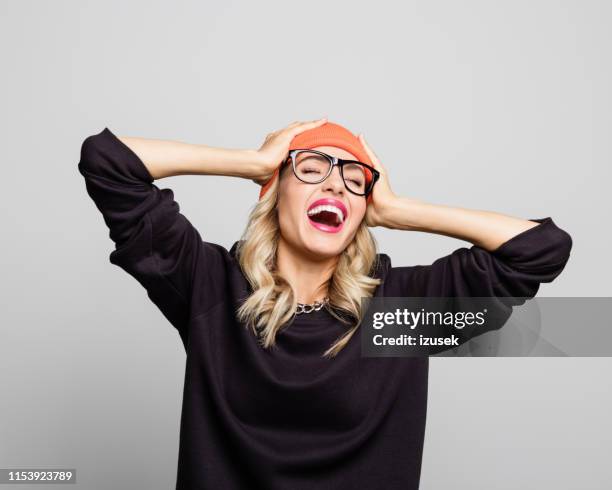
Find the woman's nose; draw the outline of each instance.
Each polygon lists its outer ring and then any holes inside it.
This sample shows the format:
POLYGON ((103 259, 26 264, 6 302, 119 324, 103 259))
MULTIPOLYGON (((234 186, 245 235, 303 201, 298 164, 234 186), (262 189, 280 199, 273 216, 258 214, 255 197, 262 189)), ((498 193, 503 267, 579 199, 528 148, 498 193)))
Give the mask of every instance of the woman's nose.
POLYGON ((323 182, 324 188, 328 188, 336 192, 343 192, 345 187, 340 171, 340 166, 335 165, 331 173, 327 179, 323 182))

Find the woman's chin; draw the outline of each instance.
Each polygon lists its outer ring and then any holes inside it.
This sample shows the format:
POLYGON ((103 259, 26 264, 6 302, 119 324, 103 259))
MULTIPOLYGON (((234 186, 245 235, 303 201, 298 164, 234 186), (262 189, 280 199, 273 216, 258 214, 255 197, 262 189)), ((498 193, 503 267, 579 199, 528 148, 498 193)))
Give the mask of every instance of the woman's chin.
POLYGON ((315 260, 320 260, 335 257, 342 253, 346 247, 347 235, 350 231, 345 225, 349 224, 346 221, 341 227, 332 227, 315 223, 307 218, 300 227, 299 235, 295 238, 301 242, 301 246, 307 254, 315 260))
POLYGON ((305 245, 307 250, 313 255, 320 258, 327 258, 339 255, 345 247, 344 240, 344 236, 339 234, 310 234, 307 239, 305 245))

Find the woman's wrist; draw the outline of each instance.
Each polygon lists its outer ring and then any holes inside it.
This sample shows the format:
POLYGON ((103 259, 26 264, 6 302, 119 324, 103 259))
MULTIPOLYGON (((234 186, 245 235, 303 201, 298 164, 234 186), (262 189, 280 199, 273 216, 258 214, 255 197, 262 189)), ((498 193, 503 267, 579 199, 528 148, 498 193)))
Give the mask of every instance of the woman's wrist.
POLYGON ((424 207, 429 205, 421 200, 406 197, 397 196, 389 200, 383 205, 378 213, 379 226, 381 226, 392 229, 416 231, 425 231, 422 226, 426 226, 426 222, 422 218, 424 207))

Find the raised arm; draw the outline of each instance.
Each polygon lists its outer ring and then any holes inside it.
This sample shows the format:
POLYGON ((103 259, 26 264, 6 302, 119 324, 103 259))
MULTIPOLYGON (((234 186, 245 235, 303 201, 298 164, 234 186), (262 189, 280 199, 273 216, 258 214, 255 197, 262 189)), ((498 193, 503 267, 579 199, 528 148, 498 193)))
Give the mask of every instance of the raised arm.
POLYGON ((381 177, 374 188, 372 204, 367 208, 366 219, 370 226, 381 226, 393 229, 428 232, 461 239, 472 243, 471 248, 463 247, 429 265, 395 267, 389 273, 389 294, 416 296, 531 297, 536 294, 540 283, 552 281, 563 269, 568 260, 572 246, 572 238, 568 233, 557 226, 550 217, 534 219, 523 219, 494 212, 469 209, 428 203, 421 200, 398 196, 391 190, 385 169, 361 134, 360 139, 381 177))
POLYGON ((394 229, 434 233, 465 240, 488 251, 493 251, 514 236, 538 225, 537 222, 490 211, 469 209, 428 203, 421 200, 394 196, 394 198, 387 200, 381 213, 379 225, 394 229))
MULTIPOLYGON (((429 266, 399 267, 392 271, 392 278, 402 291, 417 291, 426 296, 534 297, 541 283, 552 281, 563 269, 568 260, 572 246, 571 236, 555 224, 551 217, 525 220, 490 211, 484 211, 431 204, 419 200, 397 197, 389 201, 388 206, 380 215, 380 225, 395 229, 429 232, 462 239, 474 243, 470 248, 462 247, 450 254, 437 260, 429 266)), ((523 304, 519 301, 513 304, 523 304)))
POLYGON ((550 282, 561 272, 569 258, 572 245, 571 236, 556 225, 551 217, 526 220, 492 212, 437 205, 411 199, 399 198, 391 203, 389 214, 383 214, 383 221, 391 228, 429 232, 459 238, 473 243, 472 248, 461 247, 450 255, 437 260, 428 268, 422 269, 420 273, 421 288, 429 295, 442 296, 514 296, 534 297, 541 282, 550 282))
POLYGON ((168 176, 184 174, 205 175, 226 175, 251 178, 255 169, 253 152, 246 150, 229 150, 172 141, 116 136, 106 127, 101 133, 87 137, 82 145, 78 168, 85 180, 87 191, 104 219, 116 248, 110 253, 110 262, 124 269, 145 287, 150 298, 159 308, 185 341, 189 319, 222 301, 228 252, 222 246, 202 240, 198 232, 181 212, 172 190, 158 188, 152 181, 168 176))
POLYGON ((571 235, 556 225, 551 217, 527 219, 518 218, 499 213, 433 204, 421 200, 396 196, 390 188, 385 169, 361 135, 361 140, 382 177, 374 189, 372 205, 367 209, 366 220, 370 226, 382 226, 393 229, 427 232, 458 238, 472 243, 471 247, 462 247, 428 265, 392 267, 388 256, 381 254, 385 281, 385 295, 403 297, 487 297, 500 298, 490 303, 498 306, 498 322, 489 324, 487 330, 501 327, 511 312, 511 307, 525 303, 524 298, 535 297, 541 283, 553 281, 562 271, 569 259, 572 243, 571 235))
MULTIPOLYGON (((468 297, 501 297, 530 298, 535 296, 541 283, 551 282, 561 273, 569 259, 572 243, 571 236, 555 224, 551 217, 524 220, 534 225, 526 225, 523 230, 517 233, 491 251, 475 244, 470 247, 460 247, 448 255, 438 259, 430 265, 422 265, 391 268, 389 272, 390 285, 398 292, 397 296, 468 297)), ((495 238, 487 238, 487 228, 483 228, 480 232, 484 239, 495 242, 495 238)), ((508 304, 521 304, 525 301, 507 301, 508 304)))
POLYGON ((169 176, 184 175, 213 175, 232 176, 251 179, 256 175, 259 170, 260 153, 255 150, 241 150, 220 148, 198 144, 194 144, 177 141, 118 136, 118 139, 132 150, 144 164, 152 178, 156 180, 169 176))

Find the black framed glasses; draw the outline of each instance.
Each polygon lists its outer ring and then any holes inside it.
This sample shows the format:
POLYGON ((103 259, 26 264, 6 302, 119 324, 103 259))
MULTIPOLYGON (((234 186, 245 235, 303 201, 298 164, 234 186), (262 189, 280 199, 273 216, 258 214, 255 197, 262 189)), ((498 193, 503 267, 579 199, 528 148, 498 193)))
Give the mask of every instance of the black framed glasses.
POLYGON ((375 183, 380 178, 380 173, 370 165, 354 160, 347 160, 332 156, 319 151, 308 149, 296 149, 290 151, 284 165, 291 162, 293 171, 295 175, 300 181, 311 184, 315 184, 320 183, 327 179, 333 170, 334 166, 338 166, 343 181, 347 190, 354 194, 367 197, 371 193, 375 183), (367 176, 367 171, 371 172, 372 178, 368 183, 367 176))

